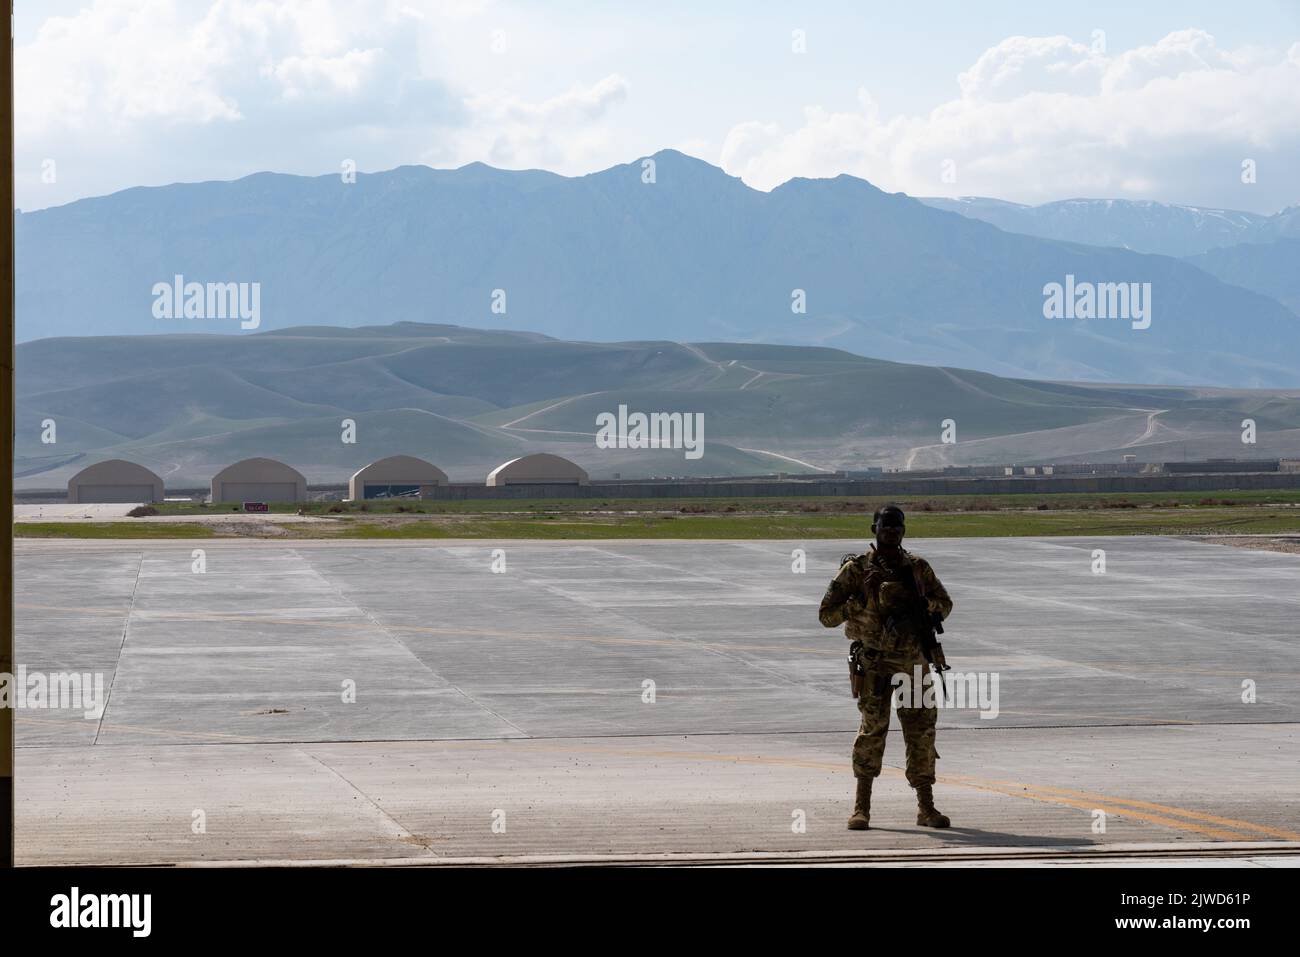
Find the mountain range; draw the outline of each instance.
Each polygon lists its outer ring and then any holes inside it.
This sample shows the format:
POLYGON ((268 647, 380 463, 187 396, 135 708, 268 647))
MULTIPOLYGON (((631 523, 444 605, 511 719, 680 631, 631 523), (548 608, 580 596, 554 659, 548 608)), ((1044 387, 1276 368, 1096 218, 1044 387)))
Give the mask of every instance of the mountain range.
MULTIPOLYGON (((410 166, 343 179, 260 173, 239 180, 138 188, 15 216, 18 339, 206 333, 264 344, 291 327, 354 327, 399 322, 499 330, 520 329, 562 340, 611 343, 700 341, 824 347, 886 361, 972 369, 1009 378, 1259 388, 1300 386, 1300 330, 1292 276, 1296 210, 1273 217, 1171 213, 1158 229, 1119 228, 1135 207, 1109 214, 1111 226, 1061 226, 1063 213, 1043 217, 1045 235, 1026 234, 1039 207, 1023 207, 996 226, 971 213, 995 205, 981 199, 957 211, 879 189, 858 178, 794 179, 766 193, 702 161, 665 150, 645 159, 577 178, 473 164, 453 171, 410 166), (1066 284, 1150 284, 1151 324, 1142 330, 1125 318, 1047 319, 1044 314, 1045 287, 1066 284), (157 288, 184 282, 258 284, 258 328, 244 332, 232 318, 159 318, 157 288), (1147 252, 1124 231, 1145 235, 1171 255, 1147 252)), ((142 339, 120 340, 112 347, 145 350, 142 339)))
POLYGON ((1133 251, 1185 258, 1236 244, 1261 244, 1289 238, 1300 238, 1300 204, 1268 216, 1244 211, 1206 208, 1146 201, 1106 199, 1072 199, 1031 206, 982 197, 922 198, 924 204, 986 222, 1007 231, 1044 238, 1129 249, 1133 251))

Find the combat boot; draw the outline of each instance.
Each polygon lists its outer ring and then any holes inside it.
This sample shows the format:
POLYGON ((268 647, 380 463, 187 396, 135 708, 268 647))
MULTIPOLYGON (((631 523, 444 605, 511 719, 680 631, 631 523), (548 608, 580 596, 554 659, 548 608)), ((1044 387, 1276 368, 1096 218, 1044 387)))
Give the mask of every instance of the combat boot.
POLYGON ((873 778, 869 777, 857 777, 856 782, 856 795, 854 809, 847 826, 849 830, 864 830, 869 829, 870 802, 873 778))
POLYGON ((916 789, 918 804, 917 825, 938 828, 946 828, 950 826, 950 819, 938 811, 933 802, 932 785, 920 785, 916 789))

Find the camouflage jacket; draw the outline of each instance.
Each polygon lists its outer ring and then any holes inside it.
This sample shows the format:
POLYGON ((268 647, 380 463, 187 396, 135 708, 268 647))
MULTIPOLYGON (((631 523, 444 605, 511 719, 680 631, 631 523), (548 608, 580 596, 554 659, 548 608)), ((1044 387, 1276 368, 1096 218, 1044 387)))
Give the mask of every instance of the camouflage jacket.
POLYGON ((929 612, 939 612, 946 620, 953 606, 951 598, 927 561, 903 549, 901 559, 888 563, 873 547, 860 556, 847 556, 825 593, 819 609, 819 619, 826 628, 845 623, 845 635, 850 640, 860 640, 869 648, 892 649, 916 639, 909 628, 889 628, 915 602, 914 593, 904 576, 912 577, 920 594, 925 596, 929 612), (878 581, 869 592, 864 585, 868 569, 878 570, 878 581))

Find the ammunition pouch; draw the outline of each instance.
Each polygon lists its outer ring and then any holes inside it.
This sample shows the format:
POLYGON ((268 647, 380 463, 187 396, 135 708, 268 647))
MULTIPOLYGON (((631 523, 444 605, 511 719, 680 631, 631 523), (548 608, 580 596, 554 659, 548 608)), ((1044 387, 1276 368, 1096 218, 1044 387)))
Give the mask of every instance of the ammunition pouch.
POLYGON ((854 642, 851 648, 851 658, 856 661, 858 679, 855 685, 855 698, 865 694, 876 699, 888 695, 892 689, 891 675, 879 667, 879 659, 882 653, 881 649, 868 647, 859 642, 854 642))
POLYGON ((884 644, 894 650, 911 646, 925 646, 927 636, 926 628, 911 614, 897 614, 888 616, 882 623, 882 639, 884 644))

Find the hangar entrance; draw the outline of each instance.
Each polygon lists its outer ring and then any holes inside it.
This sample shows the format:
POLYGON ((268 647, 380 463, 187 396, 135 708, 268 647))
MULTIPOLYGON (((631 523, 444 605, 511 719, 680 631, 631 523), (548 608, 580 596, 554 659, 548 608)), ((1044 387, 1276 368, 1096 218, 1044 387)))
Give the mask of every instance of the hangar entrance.
POLYGON ((386 484, 366 483, 364 487, 364 499, 412 498, 417 499, 421 498, 421 486, 417 484, 386 484))
POLYGON ((147 503, 154 501, 154 491, 151 485, 83 485, 79 488, 77 500, 82 503, 147 503))
POLYGON ((229 502, 293 502, 297 500, 295 483, 280 483, 276 482, 258 483, 226 482, 222 484, 221 493, 223 500, 229 502))

